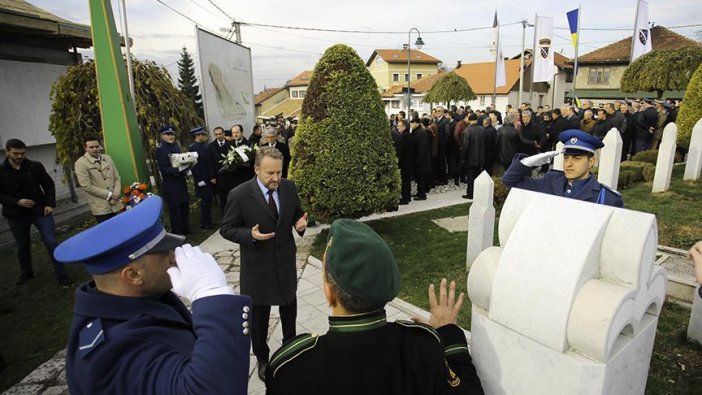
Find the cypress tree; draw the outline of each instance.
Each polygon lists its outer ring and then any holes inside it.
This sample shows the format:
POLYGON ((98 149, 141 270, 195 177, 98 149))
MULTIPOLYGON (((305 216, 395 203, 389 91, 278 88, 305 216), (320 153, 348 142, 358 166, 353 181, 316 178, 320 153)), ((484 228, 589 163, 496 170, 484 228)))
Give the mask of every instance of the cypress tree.
POLYGON ((181 58, 177 63, 179 72, 178 85, 179 89, 192 101, 197 113, 200 118, 204 118, 204 113, 201 95, 199 91, 199 86, 195 74, 194 63, 192 57, 185 47, 182 47, 181 58))

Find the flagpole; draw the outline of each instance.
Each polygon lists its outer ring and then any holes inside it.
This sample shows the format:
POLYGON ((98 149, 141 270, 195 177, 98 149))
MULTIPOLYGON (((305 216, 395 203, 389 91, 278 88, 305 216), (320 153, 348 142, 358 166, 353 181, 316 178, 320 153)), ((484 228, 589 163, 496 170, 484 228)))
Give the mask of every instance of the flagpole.
POLYGON ((530 84, 529 99, 529 103, 531 103, 533 93, 534 77, 535 71, 536 49, 536 37, 538 18, 538 14, 535 14, 534 33, 533 45, 532 54, 532 74, 530 84))
POLYGON ((522 38, 522 46, 520 60, 520 72, 519 87, 518 100, 519 102, 517 106, 519 106, 522 102, 523 83, 524 79, 524 68, 525 38, 525 32, 527 23, 526 19, 521 21, 523 27, 522 38))
POLYGON ((635 17, 635 21, 634 30, 632 35, 632 39, 630 56, 630 60, 629 64, 631 64, 633 57, 634 49, 635 45, 635 41, 637 37, 638 23, 638 19, 640 4, 641 0, 637 0, 637 4, 635 17))
POLYGON ((499 46, 499 22, 497 19, 497 15, 495 10, 495 19, 497 22, 496 27, 497 31, 497 35, 495 44, 495 74, 493 90, 492 103, 496 107, 496 97, 497 79, 498 59, 500 55, 499 46))

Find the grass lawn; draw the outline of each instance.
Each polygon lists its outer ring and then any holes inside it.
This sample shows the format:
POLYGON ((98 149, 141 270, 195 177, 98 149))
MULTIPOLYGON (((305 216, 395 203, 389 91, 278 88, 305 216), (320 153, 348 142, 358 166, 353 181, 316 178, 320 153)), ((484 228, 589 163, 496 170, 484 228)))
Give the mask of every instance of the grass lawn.
MULTIPOLYGON (((399 297, 413 304, 428 310, 427 288, 429 283, 437 284, 443 276, 457 281, 457 290, 465 292, 467 276, 465 272, 466 242, 467 232, 451 233, 435 225, 431 219, 468 215, 469 204, 462 204, 431 211, 373 221, 368 223, 387 241, 396 256, 401 273, 401 285, 399 297)), ((659 323, 647 388, 647 394, 702 394, 702 347, 688 342, 685 334, 689 319, 690 309, 666 302, 659 323)), ((651 195, 651 183, 640 183, 622 191, 626 208, 654 213, 657 217, 660 244, 686 249, 702 236, 702 182, 682 182, 683 167, 676 166, 670 192, 651 195)), ((314 244, 312 254, 320 258, 324 251, 327 231, 320 234, 314 244)), ((470 301, 459 317, 459 325, 470 330, 470 301)), ((498 217, 500 207, 496 207, 498 217)))
MULTIPOLYGON (((66 346, 68 331, 72 317, 72 310, 75 288, 65 289, 57 285, 47 251, 38 240, 32 250, 33 267, 37 276, 22 286, 16 286, 15 282, 20 274, 15 248, 11 246, 0 249, 0 256, 2 256, 4 274, 0 280, 0 350, 8 366, 0 375, 0 393, 19 381, 37 367, 66 346)), ((199 212, 194 204, 191 208, 190 221, 193 232, 187 239, 191 244, 200 244, 214 232, 213 230, 200 231, 199 226, 199 212)), ((67 272, 77 285, 90 278, 81 266, 67 265, 67 272)), ((72 229, 58 236, 59 243, 87 227, 95 224, 92 218, 81 227, 72 229)), ((218 224, 220 216, 220 209, 215 202, 213 209, 213 219, 218 224)))

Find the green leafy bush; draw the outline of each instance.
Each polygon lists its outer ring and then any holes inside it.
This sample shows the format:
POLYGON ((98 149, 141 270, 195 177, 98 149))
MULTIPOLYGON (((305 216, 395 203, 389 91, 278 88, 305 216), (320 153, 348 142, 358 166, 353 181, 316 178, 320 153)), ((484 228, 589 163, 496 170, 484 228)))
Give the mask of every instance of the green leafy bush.
POLYGON ((652 181, 655 170, 655 165, 651 163, 647 162, 631 161, 623 161, 620 166, 620 171, 625 170, 633 172, 634 176, 634 182, 647 181, 652 181))
POLYGON ((399 200, 400 179, 396 156, 384 108, 376 83, 361 59, 352 48, 340 44, 328 48, 314 69, 302 108, 300 123, 292 143, 292 158, 290 176, 297 184, 299 193, 307 210, 322 222, 330 222, 337 218, 357 218, 377 212, 396 209, 399 200))
POLYGON ((496 205, 504 203, 509 193, 510 188, 504 185, 500 176, 493 176, 492 179, 494 183, 494 204, 496 205))
POLYGON ((655 174, 655 169, 656 169, 655 165, 653 165, 649 163, 648 162, 646 167, 645 165, 642 171, 643 178, 645 182, 652 182, 654 178, 655 174))
POLYGON ((620 189, 624 189, 628 187, 630 185, 634 183, 634 181, 633 181, 636 177, 635 173, 629 170, 620 170, 618 178, 618 188, 620 189))
POLYGON ((654 165, 656 164, 658 154, 658 150, 648 150, 644 151, 640 151, 631 157, 631 161, 638 162, 645 162, 650 163, 654 165))
POLYGON ((702 118, 702 62, 693 75, 688 84, 686 90, 676 121, 677 125, 679 129, 677 139, 678 144, 688 149, 694 125, 702 118))

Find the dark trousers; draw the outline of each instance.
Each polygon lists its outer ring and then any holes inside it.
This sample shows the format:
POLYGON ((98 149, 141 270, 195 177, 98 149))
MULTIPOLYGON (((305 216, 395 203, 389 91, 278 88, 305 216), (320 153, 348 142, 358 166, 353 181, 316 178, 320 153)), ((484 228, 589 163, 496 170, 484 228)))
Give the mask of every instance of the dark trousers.
MULTIPOLYGON (((253 352, 259 362, 263 363, 267 363, 269 359, 270 350, 267 344, 267 338, 271 305, 257 305, 253 304, 251 312, 251 330, 252 346, 253 352)), ((279 311, 283 337, 283 344, 296 336, 297 302, 295 298, 290 304, 279 306, 279 311)))
POLYGON ((97 223, 101 223, 115 216, 118 213, 110 213, 108 214, 98 215, 94 215, 95 219, 96 219, 97 223))
POLYGON ((626 135, 622 136, 623 143, 621 157, 621 161, 624 161, 628 159, 628 155, 632 150, 632 145, 633 141, 629 135, 625 134, 626 135))
POLYGON ((31 259, 31 245, 30 228, 32 224, 36 227, 44 244, 53 264, 55 275, 60 279, 66 277, 65 268, 54 259, 53 253, 57 245, 55 234, 55 225, 53 215, 39 215, 37 216, 25 216, 17 218, 7 219, 10 230, 16 242, 17 254, 22 274, 30 277, 34 274, 31 259))
POLYGON ((196 194, 200 200, 200 226, 212 226, 212 204, 214 192, 212 187, 209 184, 204 187, 196 187, 196 194))
POLYGON ((183 235, 190 232, 189 219, 189 206, 188 202, 183 202, 185 203, 168 204, 169 215, 171 227, 171 232, 177 234, 183 235))
POLYGON ((447 168, 446 170, 447 162, 447 149, 446 145, 438 144, 438 152, 436 157, 434 160, 434 165, 435 179, 437 184, 447 184, 447 168))
POLYGON ((428 180, 433 178, 434 177, 430 174, 417 174, 415 177, 417 185, 417 191, 415 196, 421 198, 426 197, 426 193, 428 192, 427 186, 428 180))
POLYGON ((459 182, 461 173, 460 168, 460 152, 455 144, 452 143, 448 145, 446 154, 447 158, 448 166, 448 177, 453 178, 455 182, 459 182))
POLYGON ((401 171, 401 200, 408 202, 411 200, 411 184, 412 176, 406 171, 401 171))
POLYGON ((471 200, 473 198, 474 184, 475 179, 479 176, 482 170, 482 166, 468 166, 466 169, 467 186, 466 193, 471 200))
POLYGON ((228 191, 222 191, 218 190, 217 192, 219 203, 220 209, 223 217, 224 213, 224 210, 226 206, 228 191))

